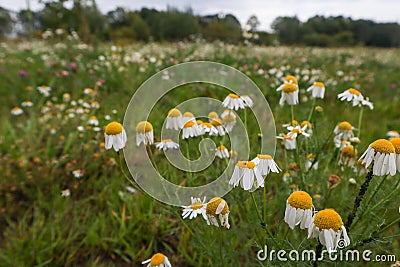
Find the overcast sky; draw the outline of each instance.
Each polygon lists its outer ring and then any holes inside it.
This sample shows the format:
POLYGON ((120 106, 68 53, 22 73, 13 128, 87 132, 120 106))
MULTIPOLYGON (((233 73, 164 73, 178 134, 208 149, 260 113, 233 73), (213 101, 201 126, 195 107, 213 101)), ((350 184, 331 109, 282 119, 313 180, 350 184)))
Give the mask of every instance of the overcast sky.
MULTIPOLYGON (((380 22, 396 22, 400 23, 400 0, 287 0, 283 1, 277 0, 97 0, 97 4, 103 13, 113 9, 118 6, 129 8, 135 10, 139 9, 143 7, 155 8, 159 10, 164 10, 168 5, 182 9, 187 7, 191 7, 195 13, 200 15, 221 13, 231 13, 239 19, 243 26, 249 17, 254 14, 258 17, 261 23, 260 29, 265 30, 270 30, 270 26, 273 20, 279 16, 292 16, 297 15, 300 20, 304 21, 315 15, 322 15, 327 16, 334 15, 340 15, 349 16, 355 19, 361 18, 374 20, 380 22)), ((18 10, 26 7, 26 0, 0 0, 0 6, 13 10, 18 10)), ((32 9, 36 10, 42 7, 37 0, 30 0, 32 9)))

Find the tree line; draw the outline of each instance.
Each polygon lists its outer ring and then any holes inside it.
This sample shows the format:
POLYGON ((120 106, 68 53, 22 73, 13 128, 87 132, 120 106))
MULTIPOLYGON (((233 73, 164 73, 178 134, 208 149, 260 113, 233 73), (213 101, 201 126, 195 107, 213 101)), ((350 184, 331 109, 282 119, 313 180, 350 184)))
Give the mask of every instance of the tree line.
POLYGON ((338 16, 333 17, 315 16, 302 23, 297 17, 276 17, 271 26, 273 33, 258 30, 260 22, 256 16, 251 16, 245 25, 241 25, 238 19, 233 14, 219 14, 203 16, 195 15, 191 9, 181 10, 171 7, 164 11, 146 8, 135 11, 119 7, 104 14, 100 13, 95 0, 40 0, 43 5, 43 9, 36 11, 25 9, 13 12, 0 7, 0 38, 13 37, 22 38, 31 37, 29 38, 41 37, 46 30, 62 29, 66 31, 75 30, 84 42, 95 43, 99 41, 111 41, 119 43, 138 41, 166 41, 189 40, 200 38, 209 41, 219 40, 231 43, 253 43, 263 45, 281 44, 286 45, 331 46, 348 46, 359 45, 383 47, 400 47, 400 25, 396 23, 379 23, 369 20, 354 20, 348 17, 338 16))

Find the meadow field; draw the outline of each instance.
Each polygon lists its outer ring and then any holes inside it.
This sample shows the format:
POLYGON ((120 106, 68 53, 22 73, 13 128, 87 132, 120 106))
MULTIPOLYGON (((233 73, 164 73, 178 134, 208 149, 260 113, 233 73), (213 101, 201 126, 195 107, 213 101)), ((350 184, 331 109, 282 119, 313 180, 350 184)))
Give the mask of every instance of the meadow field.
MULTIPOLYGON (((301 251, 316 249, 318 242, 316 238, 307 239, 307 231, 296 226, 293 230, 284 221, 286 202, 290 194, 300 189, 312 196, 314 210, 333 208, 339 213, 345 225, 353 209, 355 200, 368 172, 357 160, 376 139, 389 139, 388 132, 400 131, 400 49, 356 48, 264 47, 237 46, 221 43, 137 43, 125 46, 107 44, 91 47, 73 39, 1 43, 0 48, 0 205, 0 266, 142 266, 142 262, 159 252, 167 256, 172 266, 390 266, 400 259, 400 216, 399 212, 400 188, 400 170, 394 175, 373 176, 352 223, 347 231, 351 242, 343 251, 354 249, 371 251, 371 261, 331 261, 327 255, 320 262, 288 260, 284 262, 277 259, 261 261, 257 258, 258 251, 267 245, 268 249, 301 251), (122 123, 131 97, 143 82, 159 71, 176 64, 190 61, 211 61, 226 64, 248 75, 260 89, 268 102, 274 118, 277 136, 289 132, 284 124, 298 125, 292 120, 310 122, 313 132, 309 138, 298 132, 296 149, 287 151, 278 138, 274 158, 281 171, 269 174, 265 181, 265 186, 250 193, 237 186, 222 198, 229 204, 229 228, 208 225, 201 215, 194 219, 182 218, 182 208, 161 203, 139 189, 128 170, 122 154, 105 148, 104 128, 112 121, 122 123), (299 105, 278 105, 282 93, 276 90, 288 75, 296 76, 299 87, 299 105), (355 138, 350 141, 356 153, 344 154, 342 146, 336 148, 333 133, 336 126, 343 121, 351 123, 355 138), (354 106, 349 102, 340 101, 337 95, 350 88, 357 89, 369 102, 354 106), (324 99, 313 99, 307 89, 317 81, 324 83, 326 89, 324 99), (386 262, 377 263, 376 255, 386 256, 386 262), (305 166, 311 161, 311 169, 305 166), (367 105, 372 102, 373 110, 367 105)), ((197 84, 186 86, 185 90, 178 87, 165 95, 152 111, 148 119, 153 125, 155 141, 160 142, 160 131, 169 110, 186 100, 204 96, 223 101, 230 91, 214 85, 197 84)), ((211 166, 201 172, 189 173, 176 169, 154 145, 148 145, 149 156, 161 174, 176 185, 193 186, 205 184, 219 176, 227 166, 228 161, 215 158, 211 166)), ((251 111, 240 110, 235 113, 246 123, 250 148, 249 158, 231 158, 235 165, 238 160, 251 160, 260 153, 258 123, 251 111)), ((193 159, 199 156, 199 137, 179 141, 181 152, 193 159)), ((223 143, 230 149, 225 137, 210 137, 218 145, 223 143)), ((136 137, 128 134, 127 143, 136 145, 136 137)), ((211 200, 214 195, 194 196, 211 200)))

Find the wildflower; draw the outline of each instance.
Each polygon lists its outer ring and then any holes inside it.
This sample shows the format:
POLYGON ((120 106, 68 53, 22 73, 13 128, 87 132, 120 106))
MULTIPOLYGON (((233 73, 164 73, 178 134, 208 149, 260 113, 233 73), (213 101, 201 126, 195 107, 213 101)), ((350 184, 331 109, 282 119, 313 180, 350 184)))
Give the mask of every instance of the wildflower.
POLYGON ((161 142, 157 142, 156 144, 156 148, 160 150, 166 151, 168 149, 177 149, 179 148, 179 144, 174 142, 170 139, 163 139, 165 140, 161 140, 161 142))
POLYGON ((391 138, 390 141, 393 145, 395 149, 396 159, 396 163, 397 171, 400 172, 400 138, 391 138))
POLYGON ((83 177, 84 173, 84 171, 80 169, 78 169, 73 171, 72 172, 72 173, 75 178, 79 178, 83 177))
POLYGON ((358 182, 354 179, 356 178, 350 178, 349 181, 350 184, 356 185, 357 183, 358 182))
POLYGON ((226 132, 231 132, 233 128, 236 123, 236 116, 232 110, 225 110, 221 115, 222 121, 225 128, 226 132))
POLYGON ((185 123, 184 123, 182 131, 182 139, 186 139, 190 137, 196 137, 198 134, 197 123, 191 120, 190 120, 185 123))
POLYGON ((298 91, 298 86, 294 84, 285 84, 282 88, 282 94, 279 103, 282 107, 284 105, 285 101, 290 105, 297 105, 299 102, 298 98, 298 94, 299 90, 298 91))
POLYGON ((298 82, 296 77, 291 75, 287 75, 285 78, 284 83, 277 88, 277 91, 281 91, 286 84, 292 84, 296 86, 298 90, 298 82))
POLYGON ((154 138, 153 127, 151 123, 147 121, 142 121, 138 123, 136 127, 136 142, 138 147, 142 142, 145 145, 150 144, 150 145, 154 143, 154 138))
POLYGON ((189 112, 185 112, 183 115, 182 120, 182 124, 186 123, 188 121, 193 121, 195 122, 196 120, 194 115, 192 114, 194 113, 189 112))
POLYGON ((15 107, 11 110, 11 114, 17 116, 23 114, 24 112, 21 108, 17 107, 15 107))
POLYGON ((219 118, 218 114, 215 112, 213 111, 208 114, 208 118, 210 123, 213 121, 211 120, 217 119, 219 118))
MULTIPOLYGON (((217 136, 219 135, 219 131, 217 129, 213 124, 204 122, 202 123, 201 124, 202 134, 208 133, 211 136, 217 136)), ((225 133, 223 131, 223 127, 222 130, 224 136, 225 133)))
POLYGON ((264 185, 264 180, 262 176, 261 175, 260 171, 257 170, 256 165, 254 162, 250 161, 239 161, 236 165, 234 169, 234 171, 231 178, 229 182, 229 184, 234 186, 235 187, 239 185, 245 190, 249 190, 253 188, 263 187, 264 185))
POLYGON ((270 172, 279 173, 281 170, 273 159, 271 155, 265 154, 258 154, 257 157, 252 160, 256 165, 257 167, 257 171, 263 176, 267 176, 270 172))
POLYGON ((220 224, 228 229, 230 228, 229 221, 229 210, 228 203, 223 199, 219 197, 214 197, 216 198, 213 198, 208 202, 206 206, 206 210, 207 224, 209 225, 211 224, 215 226, 219 227, 219 225, 216 217, 219 216, 219 218, 220 224))
POLYGON ((294 138, 288 135, 282 135, 275 137, 278 139, 282 139, 283 141, 283 145, 284 145, 286 150, 292 150, 296 149, 296 138, 294 138))
POLYGON ((308 238, 313 237, 318 237, 321 244, 327 247, 328 253, 335 252, 342 234, 343 234, 344 238, 344 245, 346 246, 350 245, 350 240, 347 234, 347 232, 343 224, 342 219, 338 213, 333 209, 326 209, 316 213, 313 217, 308 230, 308 238))
POLYGON ((117 151, 125 147, 125 146, 127 139, 126 133, 121 124, 117 122, 110 122, 105 128, 105 147, 108 151, 112 146, 116 152, 117 151))
POLYGON ((286 128, 290 131, 289 132, 287 135, 292 138, 297 138, 298 135, 304 135, 306 137, 310 137, 310 134, 306 132, 306 130, 308 127, 307 123, 306 125, 305 123, 304 126, 289 126, 286 128))
POLYGON ((89 120, 88 119, 88 124, 94 126, 98 126, 99 122, 96 116, 91 116, 89 120))
POLYGON ((168 112, 168 114, 166 120, 166 129, 171 129, 178 130, 181 128, 182 124, 182 114, 178 109, 174 108, 168 112))
POLYGON ((148 264, 147 267, 172 267, 172 266, 167 257, 161 253, 155 253, 150 259, 143 261, 142 260, 142 264, 148 264))
POLYGON ((96 91, 91 88, 85 88, 83 91, 83 93, 90 96, 94 96, 96 93, 96 91))
POLYGON ((37 86, 37 90, 42 94, 47 97, 48 96, 50 95, 51 87, 43 85, 38 87, 37 86))
POLYGON ((183 219, 190 218, 188 219, 192 219, 198 217, 196 216, 201 214, 206 221, 207 221, 206 211, 206 207, 205 202, 206 197, 202 200, 199 198, 195 198, 191 197, 191 205, 182 207, 183 209, 182 215, 183 219))
POLYGON ((370 144, 367 149, 360 158, 360 160, 362 159, 361 165, 362 165, 367 169, 373 161, 373 174, 379 176, 390 174, 393 177, 396 173, 396 151, 394 146, 391 142, 384 139, 379 139, 370 144))
POLYGON ((216 156, 222 159, 223 158, 229 158, 230 155, 228 149, 223 145, 219 146, 218 146, 215 153, 216 156))
POLYGON ((334 132, 335 136, 334 139, 335 145, 336 147, 340 147, 341 143, 341 141, 345 141, 349 140, 354 137, 354 135, 353 131, 354 127, 348 122, 346 121, 342 121, 344 122, 341 122, 335 127, 334 132))
POLYGON ((338 185, 340 181, 340 177, 334 174, 331 174, 328 178, 328 180, 329 188, 333 188, 337 186, 338 185))
POLYGON ((351 88, 338 95, 338 98, 342 101, 346 101, 348 102, 353 101, 353 106, 356 106, 360 104, 364 98, 361 93, 357 90, 353 88, 351 88))
POLYGON ((250 109, 253 105, 254 104, 252 99, 247 95, 242 95, 244 96, 241 96, 242 101, 243 100, 245 108, 246 107, 250 107, 250 109))
POLYGON ((386 135, 389 137, 392 137, 399 138, 400 136, 399 132, 394 130, 390 130, 392 131, 388 131, 386 135))
POLYGON ((308 154, 307 156, 307 160, 305 164, 305 167, 307 171, 312 167, 315 170, 319 169, 318 168, 318 162, 315 162, 313 165, 314 159, 315 161, 315 156, 312 154, 308 154))
POLYGON ((211 125, 215 127, 218 132, 218 135, 221 136, 225 135, 225 130, 223 126, 223 123, 221 119, 217 118, 218 119, 214 119, 211 121, 211 125))
POLYGON ((34 104, 30 101, 25 101, 21 103, 21 106, 24 107, 32 107, 33 105, 34 104))
POLYGON ((307 89, 307 92, 312 92, 312 97, 315 98, 319 98, 323 99, 324 98, 325 88, 324 83, 320 82, 314 82, 314 84, 307 89))
POLYGON ((361 105, 366 106, 368 106, 370 109, 371 110, 375 109, 374 108, 374 107, 373 103, 369 101, 369 98, 367 98, 362 100, 361 101, 361 105))
POLYGON ((308 228, 311 222, 313 214, 313 204, 311 196, 307 192, 301 191, 296 191, 291 194, 288 198, 286 204, 285 215, 284 220, 289 226, 293 230, 296 225, 300 224, 300 229, 308 228))
POLYGON ((68 189, 63 190, 61 192, 61 196, 64 197, 69 197, 70 195, 70 190, 68 189))
POLYGON ((245 102, 242 98, 235 94, 230 93, 226 98, 225 98, 222 104, 223 106, 233 110, 243 109, 246 107, 245 102))

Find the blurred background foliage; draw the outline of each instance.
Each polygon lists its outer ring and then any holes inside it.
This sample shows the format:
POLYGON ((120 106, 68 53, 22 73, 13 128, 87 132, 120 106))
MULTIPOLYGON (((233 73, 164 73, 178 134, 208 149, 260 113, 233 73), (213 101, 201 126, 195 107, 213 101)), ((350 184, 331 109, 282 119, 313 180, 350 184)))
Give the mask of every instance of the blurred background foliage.
POLYGON ((251 16, 245 25, 241 25, 238 19, 232 14, 196 15, 189 7, 185 10, 169 7, 164 12, 155 9, 143 8, 135 11, 119 7, 104 14, 99 10, 95 0, 39 0, 43 5, 42 9, 33 11, 28 8, 14 12, 0 7, 0 38, 10 38, 40 37, 42 33, 48 30, 62 29, 66 31, 76 31, 84 42, 94 44, 100 41, 109 41, 122 44, 134 41, 170 41, 204 39, 209 42, 217 40, 237 44, 246 41, 261 45, 297 45, 329 47, 340 46, 355 46, 400 47, 400 25, 396 23, 377 23, 373 21, 361 19, 355 20, 349 17, 337 16, 333 17, 315 16, 302 23, 297 17, 276 17, 271 26, 273 32, 260 31, 258 28, 260 23, 255 15, 251 16))

